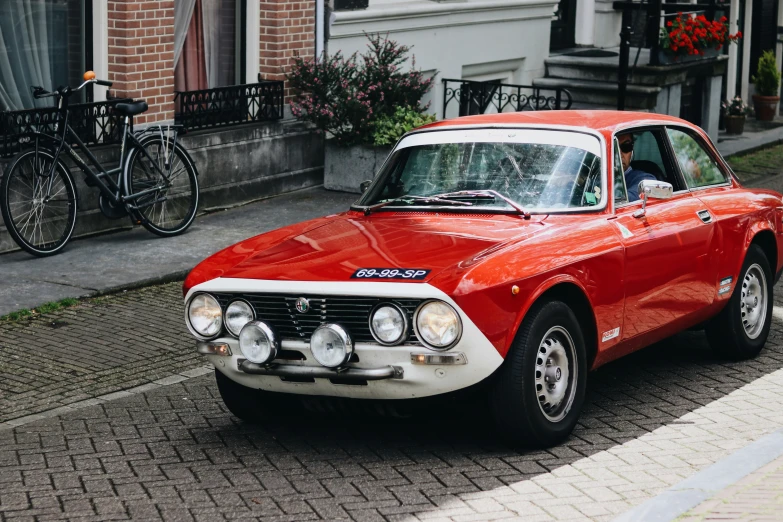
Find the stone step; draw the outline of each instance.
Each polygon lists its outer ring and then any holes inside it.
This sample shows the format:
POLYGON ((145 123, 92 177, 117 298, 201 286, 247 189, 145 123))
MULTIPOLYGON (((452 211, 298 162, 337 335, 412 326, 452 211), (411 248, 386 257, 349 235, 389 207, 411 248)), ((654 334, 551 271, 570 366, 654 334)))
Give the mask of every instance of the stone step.
MULTIPOLYGON (((591 58, 560 55, 551 56, 545 60, 546 72, 546 77, 585 81, 593 81, 618 82, 619 61, 618 57, 598 58, 591 58)), ((629 61, 629 84, 656 86, 683 81, 685 73, 684 69, 677 67, 660 68, 647 65, 649 59, 647 50, 640 54, 636 67, 632 67, 637 57, 633 49, 629 61)))
MULTIPOLYGON (((616 82, 581 80, 548 77, 533 79, 533 86, 543 88, 564 88, 568 90, 574 103, 617 107, 618 86, 616 82)), ((654 110, 661 87, 656 86, 628 85, 626 93, 626 109, 649 111, 654 110)))

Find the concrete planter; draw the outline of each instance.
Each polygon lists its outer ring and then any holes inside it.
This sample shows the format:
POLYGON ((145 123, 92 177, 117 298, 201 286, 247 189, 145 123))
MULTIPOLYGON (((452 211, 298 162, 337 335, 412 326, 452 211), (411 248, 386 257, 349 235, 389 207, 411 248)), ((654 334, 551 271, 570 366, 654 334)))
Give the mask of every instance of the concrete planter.
POLYGON ((360 185, 363 181, 373 179, 391 151, 391 147, 372 147, 359 145, 348 147, 343 147, 336 144, 334 140, 327 140, 325 147, 324 186, 327 190, 361 193, 360 185))

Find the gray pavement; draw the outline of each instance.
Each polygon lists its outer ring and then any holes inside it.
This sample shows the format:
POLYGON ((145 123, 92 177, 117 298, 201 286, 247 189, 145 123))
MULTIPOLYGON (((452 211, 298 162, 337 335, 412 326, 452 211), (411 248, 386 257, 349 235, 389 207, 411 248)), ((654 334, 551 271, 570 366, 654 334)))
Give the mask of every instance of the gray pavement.
POLYGON ((290 224, 345 210, 358 198, 357 194, 325 191, 322 187, 294 192, 243 206, 199 216, 186 234, 172 238, 158 238, 140 227, 130 230, 75 240, 68 244, 62 253, 48 258, 35 258, 21 251, 0 255, 0 316, 18 310, 69 297, 81 297, 100 294, 119 289, 181 278, 199 262, 209 255, 243 239, 290 224))

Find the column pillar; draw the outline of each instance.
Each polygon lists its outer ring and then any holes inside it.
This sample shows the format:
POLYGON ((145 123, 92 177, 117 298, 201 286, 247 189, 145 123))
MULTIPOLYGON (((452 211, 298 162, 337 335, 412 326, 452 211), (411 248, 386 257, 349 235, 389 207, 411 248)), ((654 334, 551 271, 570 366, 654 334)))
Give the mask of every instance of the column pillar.
POLYGON ((108 79, 114 83, 110 93, 116 97, 125 97, 147 100, 149 111, 133 118, 135 123, 142 124, 173 120, 174 114, 173 92, 174 86, 173 56, 174 40, 174 0, 151 1, 147 0, 108 0, 108 79))
POLYGON ((743 49, 742 58, 741 85, 740 94, 743 100, 748 102, 749 96, 750 60, 752 17, 753 0, 746 0, 745 5, 745 10, 743 28, 743 49))
MULTIPOLYGON (((294 56, 300 56, 310 58, 315 57, 315 26, 316 0, 259 0, 260 4, 260 73, 262 78, 272 80, 283 80, 290 67, 294 56)), ((286 84, 285 101, 290 101, 294 95, 286 84)))
MULTIPOLYGON (((726 91, 727 95, 727 99, 731 100, 736 94, 738 55, 738 44, 729 44, 728 49, 727 80, 726 91)), ((738 30, 739 6, 739 0, 731 0, 730 4, 729 19, 729 34, 735 34, 738 30)))
POLYGON ((578 22, 575 28, 575 43, 579 46, 590 46, 594 45, 595 39, 594 30, 595 32, 595 0, 577 0, 576 13, 576 19, 578 22))

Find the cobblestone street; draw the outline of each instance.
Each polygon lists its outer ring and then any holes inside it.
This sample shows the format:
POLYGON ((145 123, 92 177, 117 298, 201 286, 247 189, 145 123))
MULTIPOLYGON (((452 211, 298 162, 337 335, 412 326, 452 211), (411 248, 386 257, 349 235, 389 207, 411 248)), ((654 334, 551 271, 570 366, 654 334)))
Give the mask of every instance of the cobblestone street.
POLYGON ((701 332, 687 332, 598 370, 590 375, 588 404, 579 426, 567 442, 548 451, 515 450, 499 443, 479 403, 458 405, 405 420, 368 417, 322 417, 304 410, 254 426, 243 424, 226 412, 211 375, 185 379, 204 367, 183 324, 179 286, 171 284, 86 301, 78 306, 35 319, 0 325, 2 340, 1 410, 3 421, 139 385, 135 394, 121 392, 87 406, 0 431, 0 520, 213 520, 257 517, 267 520, 485 520, 517 517, 524 520, 610 519, 783 424, 783 337, 779 308, 768 345, 759 358, 738 364, 713 357, 701 332))

